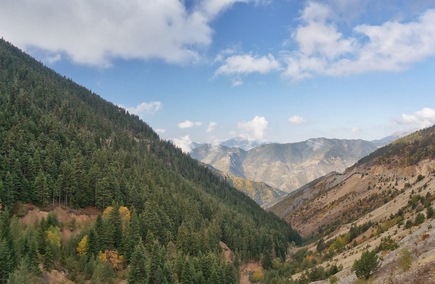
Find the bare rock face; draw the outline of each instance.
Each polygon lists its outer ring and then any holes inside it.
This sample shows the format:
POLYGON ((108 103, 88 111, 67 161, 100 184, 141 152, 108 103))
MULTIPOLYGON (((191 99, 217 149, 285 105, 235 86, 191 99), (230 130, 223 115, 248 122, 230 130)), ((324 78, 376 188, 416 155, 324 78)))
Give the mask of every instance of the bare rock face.
POLYGON ((192 157, 217 169, 227 174, 238 177, 258 182, 264 182, 273 187, 285 192, 290 192, 315 179, 328 173, 333 171, 342 172, 363 157, 378 149, 373 143, 362 140, 348 140, 317 138, 297 143, 281 144, 273 143, 261 145, 246 151, 239 148, 232 148, 221 145, 204 145, 195 149, 191 153, 192 157))

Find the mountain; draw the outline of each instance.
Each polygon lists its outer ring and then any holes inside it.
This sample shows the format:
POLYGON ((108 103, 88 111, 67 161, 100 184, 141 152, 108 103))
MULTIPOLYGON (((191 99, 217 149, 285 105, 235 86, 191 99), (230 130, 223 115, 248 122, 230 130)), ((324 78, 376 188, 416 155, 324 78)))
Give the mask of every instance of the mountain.
MULTIPOLYGON (((405 136, 405 134, 403 135, 394 135, 388 136, 378 140, 372 140, 371 142, 378 147, 381 147, 387 145, 403 136, 405 136)), ((407 134, 409 134, 408 132, 407 134)))
POLYGON ((318 138, 296 143, 282 144, 272 143, 258 146, 248 151, 238 148, 232 148, 221 145, 214 145, 206 144, 193 150, 190 154, 193 158, 210 165, 221 171, 230 175, 249 180, 265 182, 271 186, 285 192, 290 192, 311 181, 332 171, 343 171, 349 166, 353 164, 359 159, 376 150, 376 146, 370 142, 362 140, 344 140, 334 139, 318 138))
POLYGON ((219 176, 232 186, 247 195, 259 205, 264 208, 266 208, 276 201, 278 199, 286 195, 287 193, 278 189, 274 188, 267 184, 263 182, 257 182, 234 176, 229 175, 224 173, 213 167, 207 164, 201 163, 210 169, 214 173, 219 176))
POLYGON ((368 248, 381 254, 383 259, 382 265, 375 277, 377 283, 404 283, 412 280, 412 283, 426 283, 435 263, 435 218, 434 208, 435 192, 435 125, 396 140, 392 143, 377 150, 357 162, 342 173, 330 173, 313 181, 288 195, 269 209, 290 223, 305 237, 307 244, 305 254, 324 267, 331 265, 343 266, 343 271, 337 274, 342 283, 353 283, 356 274, 351 273, 352 264, 368 248), (418 264, 404 268, 400 268, 407 260, 418 264), (404 259, 403 252, 407 253, 408 260, 404 259))
POLYGON ((216 169, 209 165, 203 164, 208 167, 216 174, 220 176, 233 187, 242 192, 248 196, 252 199, 258 204, 264 208, 281 197, 285 196, 287 194, 280 190, 276 189, 265 183, 261 182, 256 182, 233 176, 224 173, 216 169))
POLYGON ((169 142, 163 140, 145 123, 135 116, 51 70, 2 39, 0 43, 0 278, 0 283, 5 283, 9 276, 16 279, 12 283, 39 283, 36 279, 56 268, 78 283, 93 281, 104 283, 127 280, 132 283, 145 274, 148 283, 187 283, 191 278, 200 283, 218 283, 215 278, 220 276, 222 281, 234 284, 239 263, 275 257, 285 260, 289 241, 300 243, 300 236, 285 222, 272 213, 266 212, 247 196, 241 193, 169 142), (75 217, 63 225, 55 212, 60 207, 75 217), (44 218, 19 220, 28 210, 44 218), (224 247, 234 252, 226 260, 224 247), (80 219, 90 220, 86 226, 81 226, 80 219), (77 215, 80 209, 86 216, 77 215))

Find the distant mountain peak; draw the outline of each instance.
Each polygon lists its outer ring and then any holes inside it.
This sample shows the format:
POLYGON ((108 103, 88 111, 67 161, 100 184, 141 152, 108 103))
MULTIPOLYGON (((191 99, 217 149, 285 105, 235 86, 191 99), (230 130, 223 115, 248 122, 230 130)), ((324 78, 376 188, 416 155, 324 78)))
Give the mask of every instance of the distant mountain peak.
POLYGON ((221 145, 232 148, 235 147, 240 148, 246 151, 250 150, 256 147, 261 145, 271 143, 265 140, 260 140, 250 139, 245 137, 239 136, 237 136, 237 137, 226 140, 220 143, 220 145, 221 145))

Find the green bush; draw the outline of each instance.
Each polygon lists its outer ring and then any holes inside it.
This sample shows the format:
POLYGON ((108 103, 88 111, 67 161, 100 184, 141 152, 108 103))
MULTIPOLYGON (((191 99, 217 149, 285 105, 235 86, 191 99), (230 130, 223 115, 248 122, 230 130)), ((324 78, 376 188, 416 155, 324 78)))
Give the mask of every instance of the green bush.
POLYGON ((398 248, 399 246, 395 240, 394 240, 389 236, 387 237, 383 237, 381 240, 381 242, 377 248, 377 252, 384 251, 392 251, 398 248))
POLYGON ((400 252, 400 256, 399 261, 400 267, 405 271, 409 270, 412 264, 412 258, 411 254, 409 250, 405 248, 403 248, 400 252))
POLYGON ((423 213, 418 213, 416 217, 415 216, 415 220, 414 225, 419 225, 423 223, 425 219, 425 217, 423 213))
POLYGON ((359 279, 368 279, 377 271, 380 266, 380 261, 376 253, 376 251, 366 251, 362 254, 360 259, 355 261, 352 268, 356 275, 359 279))

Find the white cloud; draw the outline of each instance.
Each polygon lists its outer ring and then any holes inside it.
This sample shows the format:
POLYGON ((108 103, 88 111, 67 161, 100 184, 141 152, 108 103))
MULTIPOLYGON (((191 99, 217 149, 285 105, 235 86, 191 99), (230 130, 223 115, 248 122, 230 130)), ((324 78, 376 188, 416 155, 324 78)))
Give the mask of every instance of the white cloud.
POLYGON ((294 116, 289 117, 288 121, 290 122, 288 123, 295 124, 301 124, 305 122, 305 119, 302 117, 298 115, 294 115, 294 116))
POLYGON ((268 124, 268 122, 265 117, 259 116, 255 116, 251 121, 241 122, 238 123, 238 126, 243 132, 241 136, 253 140, 263 140, 268 124))
POLYGON ((400 119, 396 120, 397 123, 401 125, 405 125, 410 126, 411 129, 419 129, 431 126, 435 124, 435 109, 433 109, 426 107, 412 114, 402 114, 400 119))
POLYGON ((51 65, 52 64, 53 64, 61 60, 62 58, 63 57, 59 54, 52 54, 54 55, 50 55, 46 56, 44 61, 51 65))
POLYGON ((162 129, 158 128, 154 130, 156 131, 156 132, 160 134, 166 133, 166 129, 162 129))
POLYGON ((224 61, 225 58, 232 54, 236 53, 236 49, 232 48, 228 48, 221 51, 216 55, 214 59, 214 63, 220 62, 224 61))
POLYGON ((226 58, 223 65, 218 68, 215 73, 215 76, 224 75, 242 74, 257 73, 264 74, 280 69, 280 63, 276 60, 274 56, 270 54, 261 57, 245 54, 243 55, 234 55, 226 58))
POLYGON ((352 129, 351 127, 351 133, 356 134, 354 133, 359 133, 360 131, 361 130, 357 127, 353 127, 352 129))
POLYGON ((238 78, 234 78, 232 81, 232 82, 231 86, 234 87, 238 87, 243 85, 244 83, 244 81, 242 79, 238 78))
POLYGON ((213 121, 211 121, 208 126, 206 131, 209 133, 213 132, 215 128, 217 125, 217 123, 213 121))
POLYGON ((310 2, 303 11, 301 17, 302 24, 297 27, 292 37, 299 47, 297 51, 292 52, 284 58, 288 66, 282 75, 294 79, 301 79, 318 75, 339 76, 374 71, 400 71, 406 69, 412 64, 435 54, 435 10, 428 10, 414 21, 404 23, 389 21, 379 25, 358 25, 353 28, 354 36, 346 37, 338 30, 338 26, 333 21, 334 17, 333 12, 324 4, 310 2))
POLYGON ((133 107, 127 107, 120 105, 120 107, 124 108, 131 113, 134 114, 139 115, 137 116, 142 117, 147 114, 154 114, 161 110, 162 108, 162 103, 158 101, 155 101, 151 102, 143 102, 133 107))
POLYGON ((177 124, 179 128, 183 129, 195 127, 193 126, 201 126, 202 124, 202 122, 196 121, 198 122, 189 121, 191 120, 187 120, 182 122, 181 122, 177 124))
POLYGON ((190 138, 189 135, 187 135, 180 138, 175 138, 172 140, 174 144, 178 147, 185 153, 189 153, 192 149, 192 145, 193 143, 190 138))
POLYGON ((238 2, 248 2, 244 0, 203 0, 193 1, 193 7, 186 8, 184 1, 174 0, 156 1, 152 0, 136 1, 96 0, 90 1, 44 0, 40 1, 28 0, 2 0, 0 4, 0 35, 23 49, 36 48, 58 54, 65 54, 76 63, 105 67, 109 66, 114 58, 133 59, 141 59, 145 60, 155 58, 174 63, 188 62, 196 60, 200 57, 200 53, 212 42, 213 31, 210 24, 219 14, 238 2))

